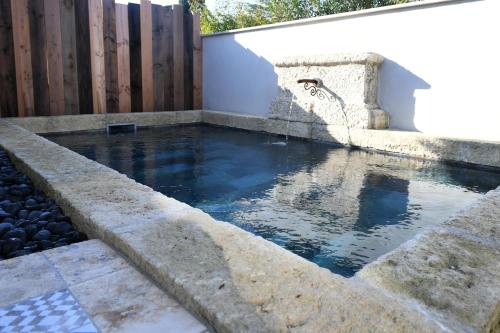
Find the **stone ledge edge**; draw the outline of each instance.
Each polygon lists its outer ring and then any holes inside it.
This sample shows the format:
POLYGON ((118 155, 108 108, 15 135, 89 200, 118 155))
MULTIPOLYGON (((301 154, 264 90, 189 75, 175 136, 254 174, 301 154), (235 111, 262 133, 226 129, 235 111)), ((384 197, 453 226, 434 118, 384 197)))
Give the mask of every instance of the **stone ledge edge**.
POLYGON ((369 64, 380 65, 384 60, 383 56, 370 52, 364 52, 360 53, 349 53, 327 54, 303 56, 285 57, 280 59, 276 59, 274 63, 275 67, 288 67, 311 66, 331 66, 355 64, 369 64))

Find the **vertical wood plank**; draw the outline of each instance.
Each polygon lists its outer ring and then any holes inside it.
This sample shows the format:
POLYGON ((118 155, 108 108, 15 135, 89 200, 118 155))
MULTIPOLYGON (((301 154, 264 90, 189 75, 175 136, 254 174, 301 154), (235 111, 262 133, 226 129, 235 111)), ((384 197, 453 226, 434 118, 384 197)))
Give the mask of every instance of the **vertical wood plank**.
POLYGON ((11 14, 14 19, 12 20, 13 32, 13 42, 15 58, 16 80, 18 108, 18 116, 23 117, 35 115, 34 114, 33 76, 32 78, 31 57, 30 32, 28 6, 27 0, 11 0, 11 14))
POLYGON ((130 3, 128 4, 129 24, 129 30, 130 74, 131 96, 131 100, 132 112, 142 112, 142 91, 141 87, 142 83, 141 66, 141 45, 140 22, 140 6, 136 4, 130 3))
POLYGON ((30 28, 31 50, 32 60, 31 58, 33 80, 34 102, 34 110, 35 116, 50 116, 50 110, 49 85, 47 69, 47 46, 45 24, 45 18, 44 1, 36 0, 28 0, 28 8, 30 16, 30 28))
POLYGON ((184 110, 184 104, 185 100, 184 93, 184 25, 183 21, 184 15, 182 5, 173 5, 172 34, 173 32, 173 61, 174 105, 174 110, 184 110))
POLYGON ((150 112, 154 111, 154 96, 153 73, 152 37, 152 7, 150 0, 141 0, 140 5, 140 25, 141 47, 141 57, 142 105, 142 112, 150 112))
POLYGON ((117 61, 116 24, 116 15, 115 0, 103 0, 104 42, 105 70, 106 68, 106 111, 109 113, 114 113, 118 112, 118 94, 117 61))
POLYGON ((193 17, 191 13, 185 13, 184 16, 184 110, 191 110, 193 107, 193 32, 193 17))
POLYGON ((75 10, 76 31, 77 45, 77 65, 79 114, 89 114, 93 113, 93 99, 92 86, 91 69, 90 42, 89 15, 88 0, 74 0, 75 10))
POLYGON ((0 0, 0 117, 13 117, 17 115, 17 93, 15 74, 15 61, 13 47, 13 42, 12 21, 10 0, 0 0))
POLYGON ((203 78, 202 73, 203 75, 202 42, 201 34, 200 17, 200 13, 193 13, 193 45, 192 43, 193 50, 193 91, 193 109, 203 109, 203 90, 202 86, 203 78))
POLYGON ((60 0, 61 18, 61 29, 62 51, 63 66, 64 88, 65 114, 79 114, 78 80, 77 67, 77 56, 75 10, 74 0, 60 0))
POLYGON ((127 5, 116 4, 116 31, 117 53, 117 72, 118 94, 118 108, 119 112, 131 112, 131 98, 130 75, 129 33, 128 12, 127 5))
POLYGON ((162 6, 158 5, 152 5, 152 39, 153 61, 154 98, 154 110, 160 111, 164 110, 165 78, 163 74, 164 66, 164 61, 161 47, 163 43, 162 38, 164 30, 163 21, 162 17, 163 13, 162 6))
POLYGON ((154 109, 157 111, 173 110, 172 90, 168 88, 172 83, 171 57, 172 49, 171 21, 172 15, 171 6, 166 7, 164 6, 153 5, 153 58, 154 98, 154 109))
POLYGON ((89 27, 90 45, 92 92, 93 96, 93 113, 106 113, 106 85, 105 70, 103 22, 103 7, 102 0, 88 0, 89 16, 89 27))
POLYGON ((45 24, 47 47, 47 61, 49 89, 50 114, 53 116, 60 115, 64 115, 65 108, 64 97, 64 85, 63 70, 62 55, 61 36, 60 13, 60 5, 59 0, 44 0, 45 24))
POLYGON ((173 60, 173 23, 172 25, 173 17, 173 10, 172 6, 164 7, 164 26, 167 28, 165 32, 165 39, 163 44, 162 44, 165 49, 166 57, 165 77, 166 85, 165 83, 164 102, 165 110, 170 111, 174 110, 174 83, 173 60))

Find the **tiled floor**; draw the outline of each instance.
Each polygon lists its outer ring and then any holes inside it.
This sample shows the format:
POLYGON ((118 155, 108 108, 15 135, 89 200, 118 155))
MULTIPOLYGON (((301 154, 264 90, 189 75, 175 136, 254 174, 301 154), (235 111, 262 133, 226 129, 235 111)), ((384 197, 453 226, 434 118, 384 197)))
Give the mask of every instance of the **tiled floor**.
POLYGON ((206 328, 175 301, 129 264, 113 250, 98 240, 92 240, 44 252, 0 262, 0 332, 56 332, 61 333, 120 332, 153 333, 157 332, 194 333, 206 332, 206 328))

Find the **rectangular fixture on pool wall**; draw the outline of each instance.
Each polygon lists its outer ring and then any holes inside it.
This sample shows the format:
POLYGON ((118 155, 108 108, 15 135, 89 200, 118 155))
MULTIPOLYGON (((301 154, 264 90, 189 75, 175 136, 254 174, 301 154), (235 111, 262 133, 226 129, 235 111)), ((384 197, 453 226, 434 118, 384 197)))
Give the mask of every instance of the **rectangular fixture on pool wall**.
POLYGON ((278 92, 271 105, 270 112, 270 119, 294 122, 312 126, 312 124, 333 125, 350 128, 367 129, 385 129, 389 127, 389 114, 378 105, 378 75, 379 67, 384 60, 383 56, 370 52, 346 53, 287 57, 275 62, 278 79, 278 92))
POLYGON ((131 133, 131 132, 135 133, 137 130, 137 125, 134 123, 118 123, 114 124, 107 124, 107 133, 108 135, 112 134, 125 133, 131 133))

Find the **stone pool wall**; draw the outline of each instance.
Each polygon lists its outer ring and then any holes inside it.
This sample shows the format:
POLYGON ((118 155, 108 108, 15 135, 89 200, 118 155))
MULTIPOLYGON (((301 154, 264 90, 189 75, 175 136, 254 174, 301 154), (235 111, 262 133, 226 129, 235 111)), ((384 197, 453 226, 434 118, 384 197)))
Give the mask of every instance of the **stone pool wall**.
MULTIPOLYGON (((432 229, 366 267, 355 278, 347 279, 334 274, 271 243, 227 223, 214 221, 210 216, 197 209, 167 197, 112 170, 4 120, 0 120, 0 145, 9 152, 17 166, 31 177, 35 183, 53 196, 78 227, 92 237, 97 237, 121 252, 190 310, 218 332, 453 332, 491 332, 499 329, 500 269, 500 246, 497 217, 500 213, 500 189, 490 192, 485 199, 440 227, 432 229), (58 159, 46 159, 53 155, 58 159)), ((230 118, 233 127, 258 127, 266 123, 258 117, 251 120, 230 118)))

